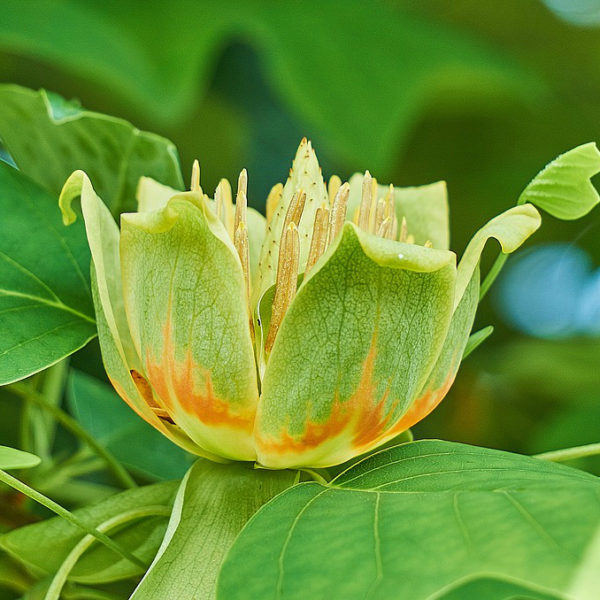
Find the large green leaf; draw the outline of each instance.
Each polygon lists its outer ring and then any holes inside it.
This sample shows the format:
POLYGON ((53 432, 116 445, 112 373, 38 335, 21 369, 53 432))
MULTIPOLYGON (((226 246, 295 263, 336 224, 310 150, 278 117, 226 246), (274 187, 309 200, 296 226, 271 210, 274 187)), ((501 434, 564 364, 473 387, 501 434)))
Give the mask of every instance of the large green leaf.
POLYGON ((448 442, 422 441, 396 446, 368 457, 326 485, 307 483, 293 487, 265 506, 247 525, 228 554, 219 578, 218 597, 224 600, 325 598, 364 599, 408 598, 415 600, 441 598, 504 598, 508 595, 452 595, 448 592, 472 579, 488 578, 510 590, 511 584, 527 597, 593 599, 600 583, 600 557, 597 550, 600 521, 600 483, 595 477, 573 469, 522 456, 448 442))
POLYGON ((59 96, 42 90, 37 92, 14 85, 0 85, 0 138, 19 168, 26 174, 52 193, 58 195, 67 177, 75 170, 86 170, 99 193, 114 214, 135 208, 135 189, 141 176, 150 176, 163 183, 178 188, 183 187, 177 153, 173 144, 164 138, 139 130, 125 120, 84 110, 79 105, 67 102, 59 96))
MULTIPOLYGON (((58 516, 50 519, 14 530, 0 537, 0 547, 27 566, 51 575, 55 573, 72 549, 86 534, 77 527, 58 516)), ((92 506, 76 510, 75 514, 91 526, 96 527, 109 519, 131 510, 151 506, 172 506, 178 483, 171 481, 129 490, 110 497, 92 506)), ((84 583, 102 583, 141 574, 141 570, 137 565, 117 556, 101 544, 92 547, 79 561, 71 573, 72 580, 84 583)), ((131 551, 142 560, 149 562, 154 557, 167 526, 167 520, 163 517, 152 517, 129 525, 110 535, 118 544, 131 551)))
POLYGON ((378 238, 347 222, 341 234, 302 284, 283 321, 267 364, 255 429, 259 462, 269 467, 328 466, 343 462, 388 440, 404 430, 402 417, 418 399, 444 343, 452 314, 456 270, 454 253, 378 238))
POLYGON ((147 476, 158 479, 170 479, 181 478, 190 466, 192 457, 132 412, 111 387, 94 378, 77 371, 71 371, 68 383, 68 400, 71 411, 81 424, 120 461, 129 467, 147 476))
POLYGON ((359 164, 367 162, 374 168, 388 167, 394 157, 393 147, 401 135, 406 133, 426 101, 445 90, 473 94, 501 90, 529 100, 540 88, 537 78, 490 48, 458 31, 413 17, 384 2, 365 3, 358 0, 313 4, 256 0, 231 4, 211 0, 200 3, 188 0, 169 5, 156 0, 146 2, 132 10, 128 2, 110 3, 94 0, 82 4, 73 0, 26 2, 5 0, 0 28, 0 47, 52 62, 98 82, 140 107, 148 115, 163 122, 181 118, 197 104, 197 95, 209 85, 215 52, 232 35, 241 36, 258 48, 275 89, 307 124, 318 129, 339 152, 359 164), (194 27, 185 27, 190 23, 202 23, 202 34, 194 27), (306 32, 311 31, 311 44, 306 44, 306 32))
POLYGON ((559 156, 551 162, 530 182, 522 193, 519 199, 520 204, 527 202, 537 206, 557 218, 568 220, 578 219, 587 214, 594 206, 600 202, 600 197, 589 179, 600 171, 600 153, 595 143, 589 143, 577 147, 559 156))
POLYGON ((293 484, 296 474, 290 471, 277 471, 255 470, 248 466, 239 464, 221 465, 202 460, 197 462, 190 470, 181 485, 164 542, 153 564, 131 598, 135 600, 162 600, 170 597, 179 600, 209 600, 215 597, 215 585, 220 566, 229 548, 247 520, 264 504, 278 493, 293 484))
POLYGON ((24 378, 57 362, 83 346, 96 334, 89 280, 89 252, 81 225, 69 229, 63 228, 55 199, 43 189, 8 164, 0 162, 0 204, 2 216, 0 223, 0 329, 2 333, 0 344, 0 385, 24 378))

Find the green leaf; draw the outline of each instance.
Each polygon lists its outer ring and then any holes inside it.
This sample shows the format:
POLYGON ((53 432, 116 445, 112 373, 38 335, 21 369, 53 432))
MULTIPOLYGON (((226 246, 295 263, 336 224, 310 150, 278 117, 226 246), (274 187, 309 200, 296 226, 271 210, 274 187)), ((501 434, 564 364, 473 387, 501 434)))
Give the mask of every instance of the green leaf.
POLYGON ((455 279, 455 257, 453 253, 379 238, 347 223, 337 240, 303 282, 279 329, 264 375, 255 431, 259 463, 269 467, 321 467, 341 463, 390 439, 405 429, 403 416, 417 399, 440 353, 450 325, 455 279))
POLYGON ((191 464, 191 455, 185 452, 133 413, 111 388, 100 381, 77 371, 71 371, 68 382, 67 397, 71 411, 83 427, 101 443, 121 462, 129 467, 147 476, 158 479, 173 479, 182 477, 191 464))
POLYGON ((189 192, 172 197, 163 211, 123 215, 120 247, 125 307, 131 334, 150 386, 174 420, 200 448, 215 455, 240 460, 255 460, 252 434, 258 393, 256 370, 249 325, 249 314, 242 268, 236 251, 224 227, 200 194, 189 192))
POLYGON ((297 474, 290 471, 278 471, 256 470, 240 464, 222 465, 200 460, 189 471, 181 485, 163 544, 146 575, 132 596, 130 600, 161 600, 167 598, 176 598, 180 600, 209 600, 215 597, 215 583, 222 560, 244 524, 263 504, 294 483, 297 474))
POLYGON ((22 469, 31 468, 39 465, 41 461, 40 457, 30 453, 6 446, 0 446, 0 469, 4 470, 15 469, 22 469))
POLYGON ((565 220, 573 220, 583 217, 595 206, 600 202, 600 196, 589 179, 600 172, 600 153, 595 143, 588 143, 570 150, 559 156, 547 165, 526 187, 519 198, 519 204, 530 203, 542 209, 557 218, 565 220))
POLYGON ((132 12, 127 4, 88 0, 84 3, 60 1, 60 22, 55 25, 56 3, 50 0, 39 0, 35 4, 6 0, 0 27, 0 45, 12 52, 37 57, 94 81, 140 108, 150 118, 172 123, 188 114, 198 105, 198 94, 208 89, 218 51, 232 35, 240 36, 259 51, 270 82, 293 112, 330 142, 349 161, 387 170, 396 156, 395 147, 431 100, 449 93, 469 97, 508 92, 530 103, 544 87, 537 76, 474 37, 435 22, 421 19, 393 5, 347 0, 341 9, 337 2, 314 4, 254 0, 232 5, 214 0, 176 3, 172 6, 150 0, 132 12), (202 36, 192 27, 182 27, 181 23, 202 23, 202 36), (157 44, 156 27, 159 22, 161 44, 157 44), (306 44, 306 32, 311 31, 311 44, 306 44))
POLYGON ((75 170, 85 170, 90 176, 96 188, 107 203, 114 215, 134 207, 135 190, 140 176, 145 175, 177 188, 183 187, 177 153, 173 144, 164 138, 139 130, 124 120, 84 110, 79 106, 43 90, 36 92, 16 85, 0 85, 0 137, 20 170, 44 187, 52 194, 58 195, 67 177, 75 170))
POLYGON ((55 201, 48 193, 11 166, 0 162, 0 205, 2 216, 0 223, 0 329, 2 333, 0 344, 0 384, 7 384, 24 378, 54 364, 82 347, 96 335, 89 279, 89 253, 81 225, 67 231, 61 224, 55 201))
POLYGON ((304 483, 285 491, 259 511, 240 534, 225 560, 218 581, 218 598, 225 600, 315 598, 373 599, 404 598, 419 600, 438 598, 468 580, 491 577, 510 589, 510 583, 548 595, 591 600, 599 583, 598 529, 600 525, 600 482, 594 477, 573 469, 522 456, 448 442, 420 441, 378 452, 350 468, 327 485, 304 483))
MULTIPOLYGON (((0 547, 11 554, 14 558, 29 567, 51 575, 57 571, 71 550, 86 534, 77 527, 58 516, 50 519, 14 530, 0 537, 0 547)), ((172 506, 178 482, 170 481, 129 490, 110 497, 94 505, 73 511, 75 515, 94 528, 108 520, 130 510, 155 505, 172 506)), ((98 543, 90 549, 79 561, 71 573, 71 580, 83 583, 100 583, 122 579, 140 574, 142 570, 98 543)), ((157 551, 168 521, 160 516, 133 523, 112 534, 111 538, 143 560, 149 562, 157 551)))
MULTIPOLYGON (((445 180, 430 184, 411 187, 394 187, 394 196, 396 215, 399 223, 406 219, 408 235, 412 235, 416 244, 423 245, 429 241, 434 248, 445 250, 449 249, 449 214, 447 188, 445 180)), ((349 179, 350 191, 347 214, 349 220, 353 216, 356 208, 360 206, 362 194, 362 186, 363 174, 357 173, 349 179)), ((385 197, 388 190, 388 185, 378 185, 378 197, 385 197)))

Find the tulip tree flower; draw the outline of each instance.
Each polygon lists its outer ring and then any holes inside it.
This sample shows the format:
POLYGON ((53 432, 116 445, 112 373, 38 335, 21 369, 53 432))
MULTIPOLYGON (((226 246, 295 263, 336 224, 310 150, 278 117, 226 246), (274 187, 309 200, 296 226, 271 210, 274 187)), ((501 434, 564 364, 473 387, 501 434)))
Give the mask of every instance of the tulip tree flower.
POLYGON ((540 225, 540 215, 531 203, 523 203, 494 218, 475 234, 457 266, 456 254, 449 250, 448 213, 445 183, 405 188, 381 185, 367 172, 343 183, 334 175, 326 185, 310 141, 302 140, 286 183, 273 186, 266 205, 266 219, 247 205, 247 174, 240 174, 234 205, 231 184, 222 179, 211 199, 202 191, 196 165, 190 191, 180 192, 143 177, 138 188, 138 212, 121 215, 120 230, 83 171, 76 171, 66 183, 59 201, 67 224, 76 218, 70 203, 79 195, 92 257, 92 285, 102 354, 108 376, 118 393, 141 417, 187 451, 216 460, 255 461, 268 468, 324 467, 337 464, 373 449, 400 434, 428 415, 446 395, 454 380, 471 331, 479 298, 479 258, 488 238, 497 239, 504 253, 514 252, 540 225))

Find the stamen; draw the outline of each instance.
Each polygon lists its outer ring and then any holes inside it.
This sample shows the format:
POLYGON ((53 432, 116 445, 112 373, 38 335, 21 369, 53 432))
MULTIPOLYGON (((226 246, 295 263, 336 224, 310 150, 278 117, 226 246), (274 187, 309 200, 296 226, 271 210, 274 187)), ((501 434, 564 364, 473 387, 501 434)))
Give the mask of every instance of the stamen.
POLYGON ((293 196, 291 200, 285 217, 282 237, 288 226, 293 222, 297 228, 298 226, 304 209, 306 198, 306 193, 302 190, 298 190, 293 196))
POLYGON ((191 179, 191 184, 190 188, 192 192, 202 191, 200 185, 200 166, 198 160, 194 160, 191 179))
POLYGON ((379 235, 379 231, 381 226, 385 219, 389 219, 390 224, 391 220, 386 214, 386 209, 388 208, 388 204, 384 198, 380 198, 377 203, 375 213, 374 227, 374 231, 379 235))
POLYGON ((334 199, 330 216, 328 239, 328 244, 332 243, 342 229, 346 218, 347 206, 350 188, 348 183, 346 181, 338 190, 334 199))
POLYGON ((397 216, 394 209, 394 211, 392 215, 392 225, 390 233, 390 239, 397 240, 398 238, 398 221, 397 216))
POLYGON ((415 242, 415 236, 412 234, 408 234, 406 242, 409 244, 414 244, 415 242))
POLYGON ((356 207, 353 214, 352 221, 354 224, 358 226, 359 223, 360 207, 356 207))
POLYGON ((402 220, 400 231, 399 241, 405 243, 407 242, 407 237, 408 233, 407 228, 407 222, 405 217, 403 217, 402 220))
POLYGON ((377 195, 378 190, 376 178, 372 178, 371 189, 371 204, 369 212, 369 232, 374 233, 376 232, 376 216, 377 204, 378 200, 377 195))
POLYGON ((376 233, 379 237, 383 238, 388 239, 391 232, 392 226, 392 217, 385 217, 379 225, 376 233))
POLYGON ((271 322, 265 345, 265 350, 268 354, 272 348, 279 328, 284 316, 296 293, 300 250, 299 245, 299 234, 295 222, 291 222, 284 230, 281 241, 277 272, 275 296, 273 300, 271 322))
MULTIPOLYGON (((244 167, 240 173, 238 180, 238 184, 237 193, 238 195, 241 191, 242 192, 247 195, 247 186, 248 178, 247 171, 244 167)), ((236 197, 237 199, 237 194, 236 197)))
POLYGON ((217 197, 220 198, 220 210, 223 214, 216 213, 222 220, 231 239, 233 240, 234 236, 234 210, 233 206, 231 185, 227 179, 223 178, 220 181, 215 192, 215 201, 217 201, 217 197))
POLYGON ((369 228, 369 218, 372 200, 372 178, 368 170, 365 173, 362 184, 362 197, 359 211, 358 226, 367 232, 369 228))
POLYGON ((330 207, 333 207, 334 202, 338 192, 342 184, 341 179, 336 175, 332 175, 328 183, 328 193, 329 203, 330 207))
POLYGON ((427 240, 424 245, 425 248, 433 248, 433 244, 432 244, 431 240, 427 240))
POLYGON ((304 275, 306 277, 316 262, 324 252, 327 246, 327 241, 329 225, 329 216, 330 212, 328 206, 324 205, 317 209, 314 222, 313 231, 309 253, 304 275))
POLYGON ((247 202, 246 191, 239 189, 236 198, 235 214, 234 231, 237 232, 241 223, 247 224, 247 202))
POLYGON ((273 216, 278 205, 281 199, 283 190, 283 184, 277 182, 271 189, 267 198, 266 205, 266 214, 267 224, 270 224, 273 216))
MULTIPOLYGON (((250 332, 252 340, 254 341, 254 326, 252 318, 251 303, 250 304, 251 294, 249 264, 249 246, 247 225, 245 221, 240 221, 237 227, 235 234, 234 244, 240 259, 245 283, 250 332)), ((245 193, 241 195, 245 197, 245 193)))

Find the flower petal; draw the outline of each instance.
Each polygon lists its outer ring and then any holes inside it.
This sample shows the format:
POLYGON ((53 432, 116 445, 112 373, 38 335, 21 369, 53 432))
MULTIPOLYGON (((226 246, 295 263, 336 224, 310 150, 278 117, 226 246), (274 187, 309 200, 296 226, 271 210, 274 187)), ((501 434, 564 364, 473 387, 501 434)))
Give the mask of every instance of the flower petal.
MULTIPOLYGON (((407 223, 408 233, 414 236, 416 244, 422 245, 429 241, 434 248, 446 250, 449 248, 449 215, 446 182, 440 181, 432 184, 410 187, 394 187, 394 194, 396 213, 399 224, 405 218, 407 223)), ((349 180, 350 190, 347 218, 351 219, 355 210, 360 204, 361 200, 363 175, 357 172, 349 180)), ((378 185, 378 197, 385 197, 389 186, 378 185)))
POLYGON ((138 212, 146 212, 159 210, 165 207, 168 201, 172 196, 176 195, 180 191, 163 184, 151 178, 143 176, 139 180, 136 192, 136 197, 138 204, 138 212))
POLYGON ((249 314, 241 263, 224 227, 199 193, 188 192, 173 196, 162 211, 122 215, 121 253, 125 306, 132 336, 152 388, 175 422, 200 446, 210 452, 228 458, 250 461, 255 458, 252 433, 258 396, 256 372, 249 326, 249 314))
POLYGON ((455 299, 455 307, 459 303, 468 285, 479 262, 483 250, 489 238, 494 238, 500 243, 503 253, 507 254, 513 252, 521 246, 525 240, 537 230, 541 224, 540 214, 532 204, 524 204, 511 208, 492 219, 478 231, 469 243, 460 261, 457 272, 457 279, 455 299))
POLYGON ((376 238, 347 222, 341 235, 303 282, 282 323, 267 365, 257 417, 255 432, 259 462, 268 467, 326 466, 343 462, 386 441, 395 435, 393 428, 421 391, 437 359, 448 330, 452 311, 456 269, 454 253, 376 238))
POLYGON ((77 196, 81 196, 81 202, 88 240, 92 256, 91 274, 93 295, 98 333, 104 365, 108 376, 118 393, 136 413, 170 439, 185 449, 196 454, 208 457, 208 453, 204 452, 177 428, 157 417, 133 380, 131 371, 141 371, 142 369, 130 335, 124 309, 119 254, 119 230, 110 212, 95 192, 87 175, 81 171, 76 171, 69 178, 63 188, 59 201, 66 224, 73 222, 76 216, 71 207, 71 203, 77 196))

